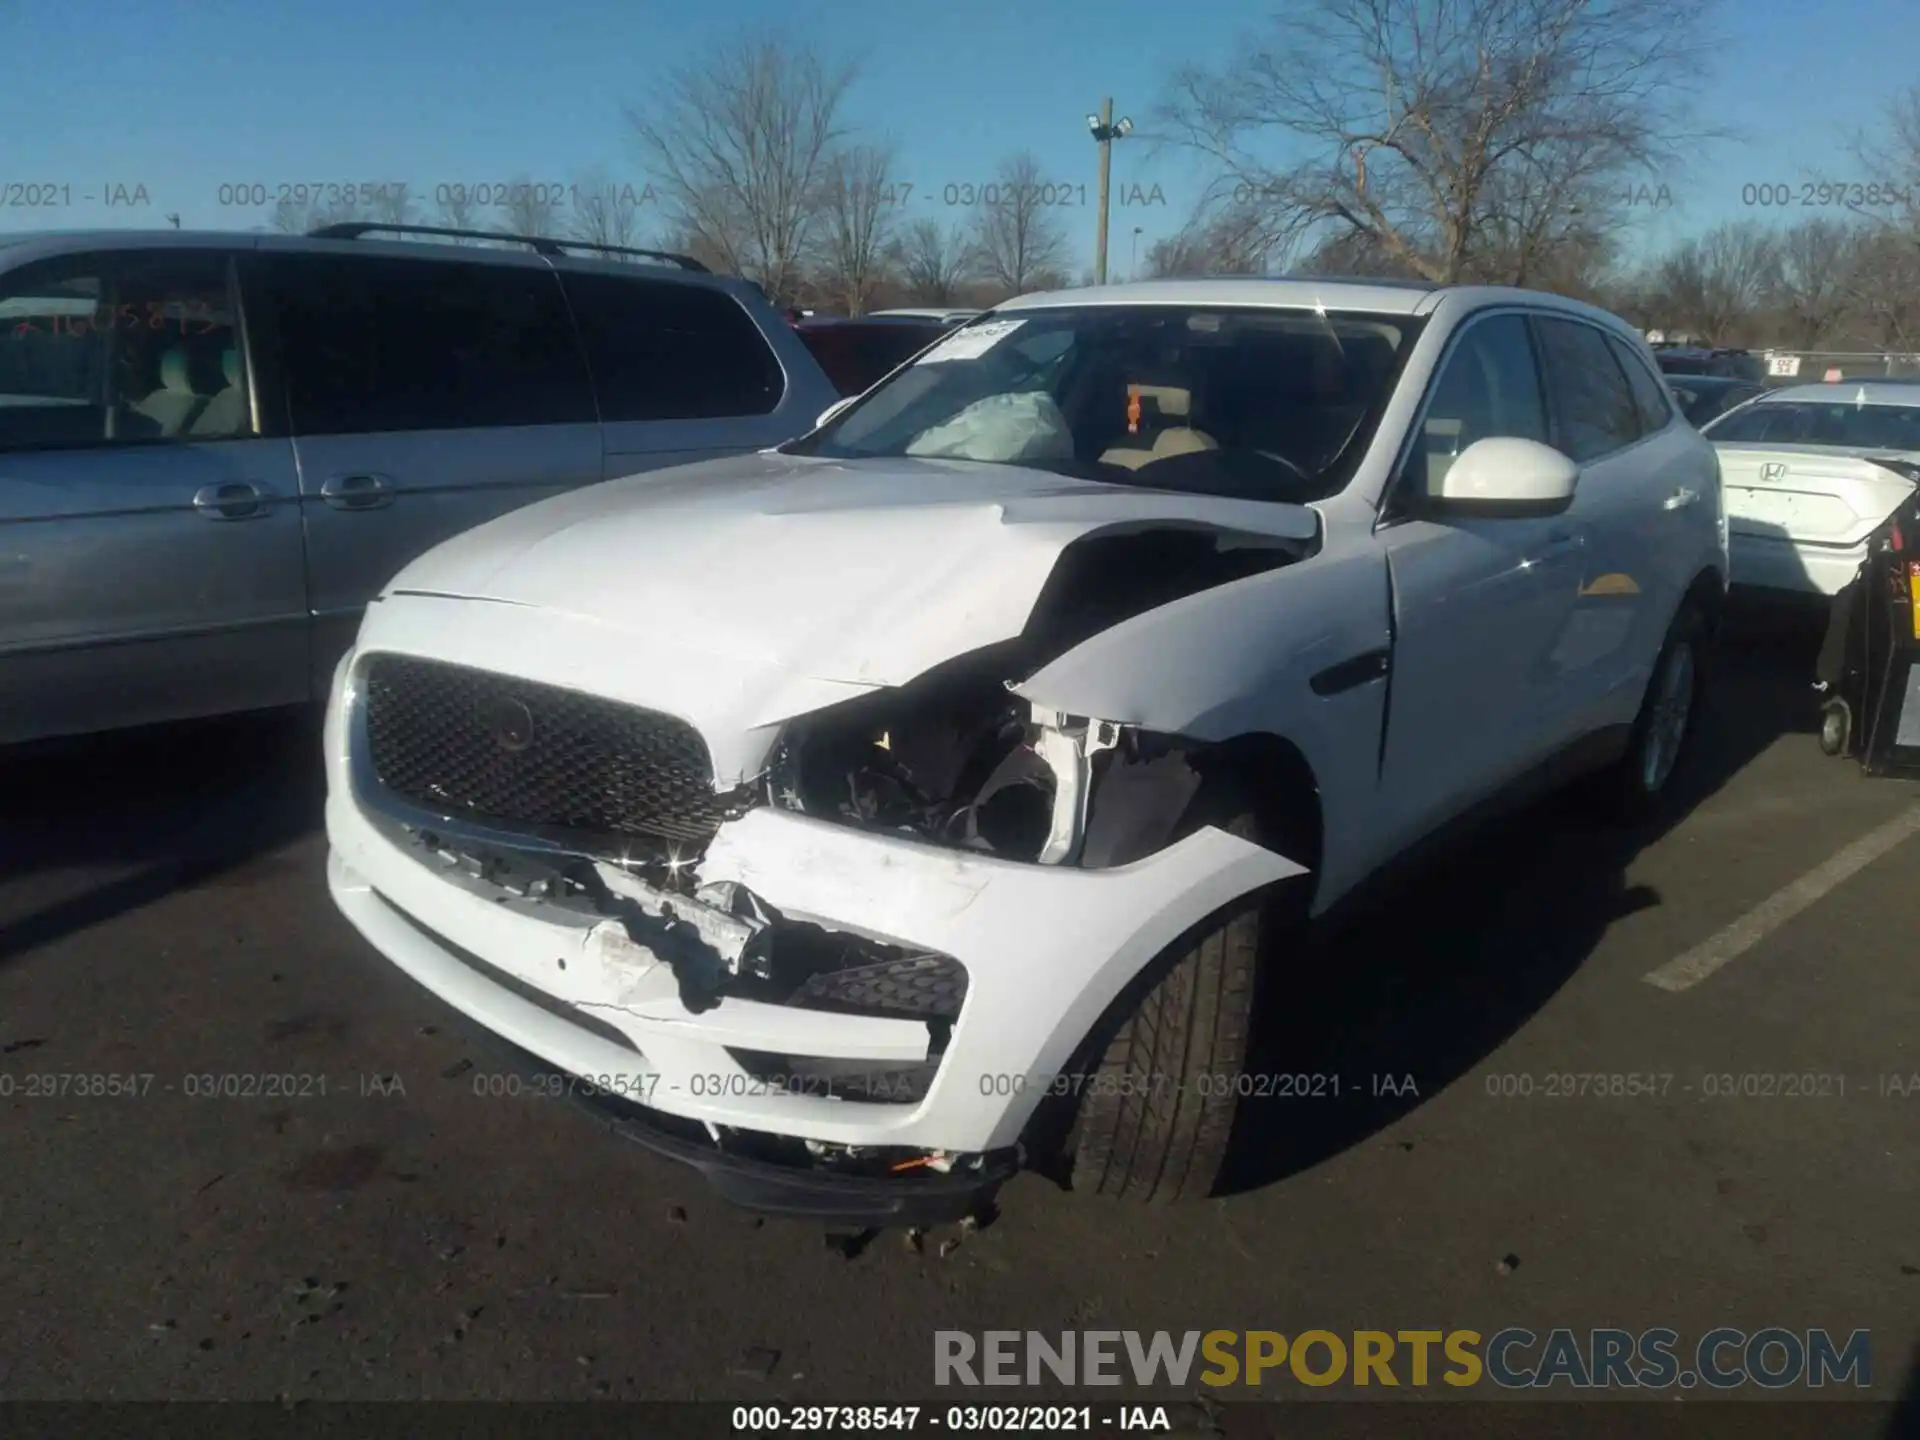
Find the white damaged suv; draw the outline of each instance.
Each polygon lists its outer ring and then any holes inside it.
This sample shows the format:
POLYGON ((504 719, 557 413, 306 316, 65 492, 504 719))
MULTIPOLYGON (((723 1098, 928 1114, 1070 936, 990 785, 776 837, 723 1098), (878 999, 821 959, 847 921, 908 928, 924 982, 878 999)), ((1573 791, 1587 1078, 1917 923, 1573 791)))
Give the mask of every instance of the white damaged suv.
POLYGON ((611 482, 535 504, 438 546, 384 589, 337 673, 327 721, 329 884, 340 910, 385 957, 636 1139, 701 1168, 726 1196, 761 1209, 877 1224, 956 1218, 1023 1164, 1066 1170, 1075 1188, 1156 1200, 1207 1193, 1226 1150, 1260 980, 1287 966, 1299 927, 1417 842, 1539 779, 1580 773, 1628 813, 1661 800, 1689 737, 1706 645, 1726 590, 1726 531, 1714 453, 1678 412, 1637 332, 1601 310, 1526 290, 1222 278, 1024 296, 971 323, 780 449, 611 482))

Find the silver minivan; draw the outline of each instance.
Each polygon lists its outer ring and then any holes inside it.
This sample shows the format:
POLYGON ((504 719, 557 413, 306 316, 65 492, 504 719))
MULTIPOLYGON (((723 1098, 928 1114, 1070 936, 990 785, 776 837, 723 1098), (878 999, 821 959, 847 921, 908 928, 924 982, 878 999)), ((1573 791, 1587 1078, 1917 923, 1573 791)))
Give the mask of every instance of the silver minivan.
POLYGON ((800 340, 750 283, 711 275, 688 258, 639 250, 614 260, 597 248, 510 236, 525 248, 454 246, 469 233, 350 224, 306 235, 103 232, 0 237, 0 744, 320 699, 370 597, 411 559, 443 539, 549 494, 644 470, 770 446, 805 432, 838 395, 800 340))

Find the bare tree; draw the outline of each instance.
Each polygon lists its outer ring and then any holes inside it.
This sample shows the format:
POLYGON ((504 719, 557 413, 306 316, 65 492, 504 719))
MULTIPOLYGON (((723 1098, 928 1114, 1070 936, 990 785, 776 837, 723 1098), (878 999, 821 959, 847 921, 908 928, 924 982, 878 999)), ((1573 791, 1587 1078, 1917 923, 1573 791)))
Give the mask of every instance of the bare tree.
POLYGON ((1920 351, 1920 250, 1903 230, 1882 226, 1859 238, 1843 276, 1843 287, 1848 309, 1847 333, 1851 341, 1889 352, 1920 351))
POLYGON ((986 186, 973 220, 973 242, 981 275, 1014 295, 1042 287, 1042 277, 1061 275, 1067 262, 1066 239, 1047 199, 1052 187, 1044 184, 1040 162, 1028 151, 1002 162, 994 182, 986 186))
POLYGON ((1896 95, 1886 108, 1880 132, 1858 136, 1851 148, 1864 173, 1864 184, 1880 191, 1867 197, 1873 202, 1859 207, 1859 213, 1920 246, 1920 192, 1913 183, 1920 174, 1920 85, 1914 85, 1896 95))
POLYGON ((1178 233, 1150 244, 1145 265, 1149 277, 1169 277, 1215 275, 1256 275, 1266 273, 1277 242, 1269 232, 1264 214, 1256 207, 1243 205, 1199 210, 1178 233))
POLYGON ((1858 226, 1818 216, 1786 228, 1777 235, 1771 292, 1766 298, 1783 339, 1798 349, 1817 349, 1834 336, 1844 322, 1849 305, 1849 280, 1856 268, 1856 254, 1861 238, 1858 226))
POLYGON ((673 71, 655 99, 627 113, 673 223, 725 258, 727 268, 760 282, 775 299, 786 303, 797 293, 803 260, 820 210, 822 186, 843 133, 837 114, 854 72, 828 66, 811 50, 770 34, 748 34, 715 48, 702 60, 673 71))
MULTIPOLYGON (((484 228, 484 221, 467 187, 463 185, 447 185, 436 188, 433 223, 443 228, 472 230, 484 228)), ((461 244, 473 242, 455 241, 461 244)))
POLYGON ((1626 181, 1682 154, 1691 81, 1706 59, 1702 22, 1713 0, 1301 0, 1273 20, 1271 36, 1217 73, 1190 67, 1178 73, 1164 115, 1171 138, 1214 158, 1225 170, 1213 193, 1262 202, 1283 233, 1365 236, 1371 250, 1430 280, 1514 279, 1576 232, 1593 230, 1595 197, 1623 193, 1626 181), (1275 164, 1267 156, 1270 136, 1304 158, 1275 164))
POLYGON ((523 175, 496 189, 505 189, 505 198, 496 202, 496 213, 503 228, 517 235, 560 238, 563 227, 561 217, 566 198, 561 188, 549 182, 535 182, 523 175))
POLYGON ((1304 274, 1361 278, 1419 278, 1418 273, 1410 264, 1385 248, 1372 236, 1360 231, 1348 231, 1326 237, 1302 260, 1299 269, 1304 274))
POLYGON ((1769 295, 1777 290, 1777 241, 1773 232, 1752 221, 1724 223, 1700 237, 1684 240, 1655 267, 1651 298, 1662 311, 1662 328, 1679 328, 1711 344, 1739 344, 1752 337, 1758 326, 1758 312, 1769 295))
POLYGON ((379 218, 365 212, 358 204, 342 198, 327 200, 316 198, 300 201, 290 197, 284 197, 275 204, 269 223, 272 229, 284 234, 303 235, 327 225, 379 218))
POLYGON ((965 234, 956 227, 946 227, 931 218, 920 218, 907 225, 895 245, 892 258, 910 302, 923 306, 952 306, 958 301, 960 289, 973 268, 973 257, 965 234))
POLYGON ((819 228, 819 276, 830 299, 856 317, 866 311, 879 284, 895 220, 896 188, 890 178, 894 160, 890 149, 882 146, 858 146, 835 155, 827 167, 819 228))
POLYGON ((612 181, 603 170, 595 170, 577 177, 570 185, 570 238, 592 245, 616 247, 633 247, 640 245, 643 226, 642 209, 649 194, 647 187, 612 181))

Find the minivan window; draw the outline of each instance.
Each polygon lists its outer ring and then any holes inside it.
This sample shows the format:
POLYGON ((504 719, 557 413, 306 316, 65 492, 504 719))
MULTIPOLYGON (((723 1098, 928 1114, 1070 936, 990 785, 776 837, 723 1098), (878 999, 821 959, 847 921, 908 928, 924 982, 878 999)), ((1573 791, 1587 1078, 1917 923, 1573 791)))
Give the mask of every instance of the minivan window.
POLYGON ((9 450, 77 447, 162 440, 202 442, 251 434, 252 426, 238 328, 230 296, 228 260, 223 254, 170 251, 68 257, 0 279, 0 447, 9 450))
POLYGON ((1633 443, 1642 433, 1641 422, 1626 378, 1599 328, 1576 321, 1536 316, 1534 322, 1540 339, 1549 392, 1553 401, 1557 446, 1578 464, 1594 460, 1633 443))
POLYGON ((604 422, 686 420, 765 415, 777 408, 785 392, 784 374, 768 343, 741 306, 728 295, 705 285, 581 272, 563 272, 562 281, 585 347, 604 422))
POLYGON ((591 423, 596 417, 588 377, 553 272, 541 268, 375 257, 272 256, 270 289, 275 298, 294 433, 314 435, 591 423))

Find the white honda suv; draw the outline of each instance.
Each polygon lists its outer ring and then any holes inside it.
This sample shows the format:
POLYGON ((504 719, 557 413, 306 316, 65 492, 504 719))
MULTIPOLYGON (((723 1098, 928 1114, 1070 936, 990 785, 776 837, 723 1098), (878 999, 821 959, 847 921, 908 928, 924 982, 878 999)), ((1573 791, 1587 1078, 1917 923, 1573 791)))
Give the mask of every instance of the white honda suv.
POLYGON ((1672 788, 1727 577, 1726 530, 1714 453, 1677 411, 1638 333, 1599 309, 1519 289, 1221 278, 1023 296, 979 318, 779 449, 618 480, 528 506, 430 550, 381 592, 336 676, 326 734, 331 891, 341 911, 389 960, 635 1139, 701 1168, 724 1195, 759 1209, 879 1223, 955 1218, 1022 1165, 1045 1165, 1085 1190, 1155 1200, 1207 1193, 1226 1149, 1260 981, 1286 967, 1302 926, 1410 846, 1536 780, 1579 772, 1620 811, 1645 812, 1672 788))

